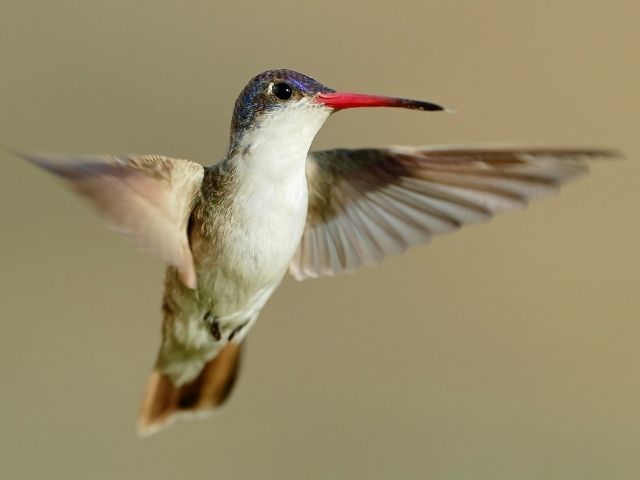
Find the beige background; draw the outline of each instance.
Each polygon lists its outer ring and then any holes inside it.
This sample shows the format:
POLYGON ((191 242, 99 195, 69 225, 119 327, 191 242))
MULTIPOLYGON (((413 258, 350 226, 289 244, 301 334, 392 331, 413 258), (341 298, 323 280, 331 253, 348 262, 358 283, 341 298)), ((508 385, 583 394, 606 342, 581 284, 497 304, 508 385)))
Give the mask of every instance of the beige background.
POLYGON ((315 142, 315 148, 494 141, 619 147, 627 153, 626 161, 594 163, 592 175, 526 211, 468 229, 351 276, 300 283, 287 279, 265 309, 251 337, 243 375, 230 404, 218 416, 202 422, 183 422, 150 439, 138 440, 134 428, 138 402, 158 345, 162 266, 109 232, 85 205, 45 174, 6 154, 0 154, 1 248, 0 397, 0 477, 10 479, 336 478, 481 479, 640 479, 640 389, 639 224, 640 178, 638 27, 638 1, 443 1, 346 2, 94 1, 1 1, 0 6, 0 143, 20 148, 60 152, 158 152, 213 163, 225 152, 232 102, 249 77, 267 68, 286 67, 305 72, 334 88, 424 98, 457 108, 456 116, 379 109, 347 112, 332 117, 315 142))

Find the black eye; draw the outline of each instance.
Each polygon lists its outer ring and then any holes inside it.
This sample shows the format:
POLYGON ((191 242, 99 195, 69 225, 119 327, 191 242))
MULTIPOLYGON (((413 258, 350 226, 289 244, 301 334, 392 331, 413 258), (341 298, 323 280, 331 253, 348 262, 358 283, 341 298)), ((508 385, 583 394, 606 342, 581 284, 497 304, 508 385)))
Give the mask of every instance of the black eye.
POLYGON ((272 93, 279 99, 283 100, 287 100, 291 98, 293 91, 292 87, 285 83, 275 83, 272 88, 272 93))

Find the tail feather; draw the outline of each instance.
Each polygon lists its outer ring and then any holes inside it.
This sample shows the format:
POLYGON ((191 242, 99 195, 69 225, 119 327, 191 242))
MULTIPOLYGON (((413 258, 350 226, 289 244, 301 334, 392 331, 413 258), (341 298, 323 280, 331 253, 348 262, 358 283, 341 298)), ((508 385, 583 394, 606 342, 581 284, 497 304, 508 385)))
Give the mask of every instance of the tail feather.
POLYGON ((142 435, 149 435, 170 424, 174 420, 180 416, 207 412, 213 410, 223 404, 232 390, 239 370, 241 354, 241 345, 234 343, 229 343, 220 351, 216 357, 207 362, 198 377, 183 386, 176 387, 170 378, 162 373, 156 368, 152 373, 147 384, 138 420, 138 432, 142 435))

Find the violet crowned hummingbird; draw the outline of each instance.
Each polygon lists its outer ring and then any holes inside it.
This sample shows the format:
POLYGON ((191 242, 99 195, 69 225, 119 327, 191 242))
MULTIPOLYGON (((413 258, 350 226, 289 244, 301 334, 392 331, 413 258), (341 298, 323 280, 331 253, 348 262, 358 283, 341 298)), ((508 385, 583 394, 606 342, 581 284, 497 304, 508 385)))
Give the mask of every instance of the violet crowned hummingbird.
POLYGON ((242 342, 267 301, 288 271, 298 280, 353 271, 380 263, 386 255, 401 253, 409 247, 428 242, 433 235, 453 231, 465 224, 484 222, 499 212, 522 208, 530 199, 552 193, 565 181, 587 171, 586 159, 615 156, 616 152, 594 149, 455 147, 398 147, 309 151, 313 139, 327 118, 336 111, 359 107, 393 107, 440 112, 444 107, 429 102, 335 91, 302 74, 287 70, 269 70, 253 78, 238 97, 233 114, 229 147, 223 160, 207 168, 191 161, 155 155, 57 157, 22 153, 24 158, 58 176, 93 203, 115 228, 129 235, 136 242, 168 263, 162 307, 162 340, 157 360, 147 385, 138 422, 140 433, 152 433, 182 414, 199 413, 215 409, 227 399, 238 373, 242 342))

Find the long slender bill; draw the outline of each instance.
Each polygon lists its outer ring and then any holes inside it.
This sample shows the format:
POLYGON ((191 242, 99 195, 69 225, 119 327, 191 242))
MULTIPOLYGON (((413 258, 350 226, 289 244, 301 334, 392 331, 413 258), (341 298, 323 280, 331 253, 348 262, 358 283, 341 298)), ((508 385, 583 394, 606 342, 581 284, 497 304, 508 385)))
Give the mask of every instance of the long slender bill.
POLYGON ((332 92, 328 93, 321 93, 315 96, 315 101, 336 110, 365 107, 391 107, 413 109, 427 111, 443 111, 445 108, 434 103, 408 99, 382 96, 342 92, 332 92))

